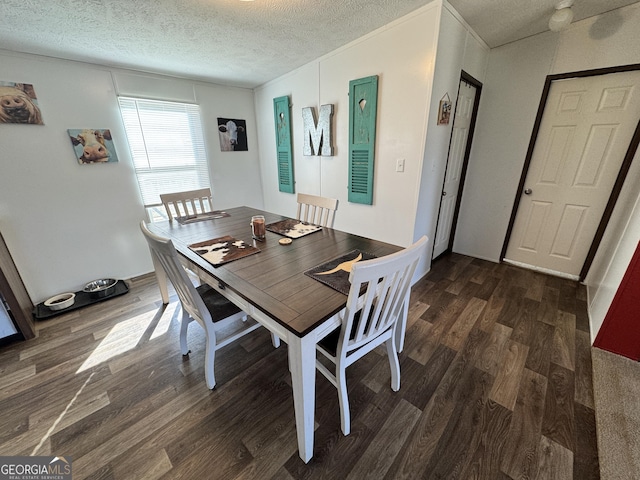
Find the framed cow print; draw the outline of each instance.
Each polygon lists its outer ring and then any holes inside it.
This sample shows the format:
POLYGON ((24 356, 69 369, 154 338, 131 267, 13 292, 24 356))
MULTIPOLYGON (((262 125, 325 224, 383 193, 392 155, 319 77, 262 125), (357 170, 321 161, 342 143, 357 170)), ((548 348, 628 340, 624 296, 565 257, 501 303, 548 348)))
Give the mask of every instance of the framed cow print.
POLYGON ((81 164, 106 163, 117 162, 118 160, 112 139, 111 133, 109 129, 69 129, 68 132, 77 160, 81 164))
POLYGON ((221 151, 248 151, 246 127, 246 121, 237 119, 224 118, 218 117, 218 131, 220 142, 221 151))
POLYGON ((34 88, 32 84, 0 81, 0 123, 35 124, 40 125, 44 124, 34 88))

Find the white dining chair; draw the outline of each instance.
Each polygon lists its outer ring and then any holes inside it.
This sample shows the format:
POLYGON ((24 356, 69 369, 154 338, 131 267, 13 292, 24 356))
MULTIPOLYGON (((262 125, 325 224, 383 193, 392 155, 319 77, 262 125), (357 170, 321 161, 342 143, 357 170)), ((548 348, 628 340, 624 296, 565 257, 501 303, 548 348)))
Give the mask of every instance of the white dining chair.
POLYGON ((351 284, 346 306, 339 314, 341 321, 341 327, 330 334, 319 342, 315 348, 332 363, 332 371, 317 358, 315 367, 337 388, 339 400, 342 433, 347 436, 350 432, 350 415, 346 381, 346 368, 381 344, 385 343, 391 371, 391 387, 394 392, 400 389, 400 367, 397 350, 396 332, 401 326, 404 309, 411 286, 412 278, 420 258, 426 254, 427 244, 427 237, 423 237, 409 247, 391 255, 355 263, 352 267, 349 277, 351 284), (366 288, 363 294, 360 294, 361 288, 366 288))
POLYGON ((171 193, 165 194, 161 194, 160 198, 165 208, 169 221, 173 221, 174 217, 184 217, 195 216, 201 213, 205 213, 213 211, 213 207, 212 196, 210 188, 201 189, 171 193))
POLYGON ((338 200, 336 199, 301 193, 297 193, 297 200, 298 205, 297 210, 297 219, 309 223, 325 227, 332 227, 337 206, 338 200))
MULTIPOLYGON (((188 277, 171 240, 158 236, 151 232, 143 221, 140 226, 148 244, 152 255, 166 273, 176 292, 180 301, 182 309, 182 316, 180 332, 180 341, 181 353, 186 356, 190 352, 187 345, 187 333, 189 324, 194 320, 204 329, 206 341, 205 354, 205 376, 207 387, 212 390, 216 385, 214 369, 216 351, 262 326, 246 315, 246 313, 210 286, 205 284, 195 287, 188 277)), ((272 341, 275 347, 279 345, 279 339, 272 333, 272 341)))

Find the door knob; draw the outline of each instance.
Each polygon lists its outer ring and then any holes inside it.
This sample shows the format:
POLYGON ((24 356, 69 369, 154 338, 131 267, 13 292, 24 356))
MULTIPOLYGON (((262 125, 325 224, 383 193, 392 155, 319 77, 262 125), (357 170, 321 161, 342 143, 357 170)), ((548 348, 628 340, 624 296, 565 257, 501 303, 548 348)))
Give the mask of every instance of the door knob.
POLYGON ((524 190, 524 194, 529 195, 533 194, 532 193, 532 190, 529 188, 528 188, 524 190))
POLYGON ((445 191, 443 191, 442 194, 443 197, 447 195, 447 192, 445 191))

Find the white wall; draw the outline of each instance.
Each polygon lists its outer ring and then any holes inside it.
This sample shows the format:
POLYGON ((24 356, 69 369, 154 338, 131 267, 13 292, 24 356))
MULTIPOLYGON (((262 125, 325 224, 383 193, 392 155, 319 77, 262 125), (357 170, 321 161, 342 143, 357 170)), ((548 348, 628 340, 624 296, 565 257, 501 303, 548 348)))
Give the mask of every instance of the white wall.
MULTIPOLYGON (((339 202, 334 228, 399 245, 406 246, 426 232, 432 239, 440 196, 431 195, 431 184, 442 184, 450 128, 443 128, 431 135, 438 140, 429 144, 426 136, 427 128, 436 120, 436 111, 432 109, 432 83, 436 81, 455 98, 463 64, 475 75, 482 78, 488 49, 469 33, 464 23, 436 1, 299 69, 256 89, 256 108, 261 155, 260 159, 266 210, 291 216, 296 214, 295 195, 278 192, 272 100, 276 97, 289 94, 292 105, 293 144, 296 191, 337 198, 339 202), (348 171, 348 92, 349 80, 377 74, 379 79, 373 206, 349 203, 347 199, 348 171), (303 130, 301 111, 303 107, 318 107, 324 104, 334 104, 334 157, 302 156, 303 130), (447 31, 443 39, 439 39, 441 12, 445 12, 447 31), (439 62, 450 66, 434 79, 437 51, 439 62), (405 159, 405 172, 396 172, 397 159, 405 159)), ((429 260, 421 269, 425 273, 431 264, 429 260)))
MULTIPOLYGON (((436 229, 450 141, 453 125, 452 121, 447 125, 436 125, 440 100, 447 94, 452 102, 452 113, 455 111, 461 73, 462 69, 480 82, 484 82, 489 49, 482 41, 476 38, 471 30, 452 7, 445 3, 440 20, 437 56, 435 66, 433 86, 430 98, 430 106, 427 135, 425 145, 418 204, 415 218, 414 239, 426 234, 430 242, 428 250, 431 256, 436 229)), ((432 260, 428 258, 425 263, 428 270, 432 260)))
MULTIPOLYGON (((290 118, 292 125, 292 139, 295 185, 295 191, 328 196, 321 188, 321 165, 325 158, 317 156, 302 157, 303 142, 302 107, 314 106, 317 114, 319 108, 318 91, 318 62, 313 62, 254 90, 258 140, 260 145, 260 166, 265 210, 291 217, 295 217, 297 205, 295 195, 279 192, 276 150, 275 123, 273 105, 273 98, 288 95, 290 103, 290 118)), ((342 211, 342 204, 337 208, 342 211)))
POLYGON ((545 79, 552 64, 555 45, 555 35, 549 32, 490 50, 487 73, 481 96, 476 126, 458 220, 453 250, 459 253, 498 262, 505 235, 545 79))
MULTIPOLYGON (((604 237, 585 282, 589 300, 592 341, 597 334, 639 241, 640 235, 640 155, 638 151, 634 159, 604 237)), ((553 73, 628 64, 640 63, 640 4, 636 4, 610 12, 598 18, 592 18, 576 24, 559 39, 558 52, 553 68, 553 73)))
POLYGON ((207 152, 210 165, 210 177, 215 204, 217 208, 228 208, 243 205, 261 209, 263 205, 263 197, 260 174, 259 153, 256 119, 254 107, 253 91, 238 88, 226 87, 203 83, 194 84, 196 101, 200 106, 207 144, 207 152), (217 126, 217 117, 240 119, 246 119, 248 148, 246 152, 221 152, 217 126))
POLYGON ((266 210, 291 216, 296 214, 296 195, 278 192, 273 111, 273 98, 284 95, 290 95, 294 164, 296 191, 337 198, 339 202, 334 228, 401 245, 409 245, 413 239, 413 227, 426 121, 425 114, 428 104, 436 45, 437 25, 440 7, 437 1, 415 12, 255 90, 259 142, 261 146, 261 167, 266 210), (349 203, 347 194, 348 176, 349 81, 371 75, 379 75, 373 206, 349 203), (334 104, 333 129, 334 155, 330 157, 306 156, 302 155, 303 139, 302 107, 313 107, 317 110, 323 104, 334 104), (395 167, 398 158, 405 158, 405 173, 396 173, 395 167))
POLYGON ((615 248, 614 254, 606 260, 602 262, 602 266, 590 276, 591 280, 587 282, 589 301, 591 338, 593 343, 597 335, 624 275, 640 240, 640 196, 637 196, 635 205, 633 205, 625 225, 613 234, 612 244, 615 248))
POLYGON ((164 77, 115 70, 96 65, 0 51, 3 80, 34 84, 45 126, 8 124, 0 124, 0 142, 2 146, 0 184, 0 229, 33 302, 37 303, 57 293, 77 290, 91 280, 104 277, 129 278, 152 270, 148 250, 137 226, 144 214, 117 102, 117 93, 172 100, 196 100, 201 104, 208 152, 210 157, 215 201, 222 207, 240 204, 262 207, 252 91, 164 77), (119 162, 95 165, 78 165, 67 132, 69 128, 111 129, 119 162), (220 153, 216 120, 217 116, 247 119, 249 152, 220 153))
MULTIPOLYGON (((568 30, 558 33, 546 32, 490 51, 486 83, 484 87, 459 220, 454 251, 498 262, 507 227, 546 75, 636 63, 640 63, 640 4, 636 4, 573 24, 568 30)), ((590 298, 589 302, 593 341, 631 255, 629 250, 634 241, 622 242, 623 235, 638 235, 635 230, 626 228, 639 192, 637 181, 640 162, 636 161, 631 170, 601 247, 586 281, 590 298), (598 289, 605 284, 607 293, 598 294, 598 289)))

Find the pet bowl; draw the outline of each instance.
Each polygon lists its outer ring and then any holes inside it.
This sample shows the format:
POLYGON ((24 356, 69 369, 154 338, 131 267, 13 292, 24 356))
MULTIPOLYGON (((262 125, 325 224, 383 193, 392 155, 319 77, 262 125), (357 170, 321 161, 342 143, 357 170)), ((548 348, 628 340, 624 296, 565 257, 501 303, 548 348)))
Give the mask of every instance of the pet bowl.
POLYGON ((114 292, 117 281, 116 279, 99 279, 88 283, 84 286, 83 291, 89 294, 93 298, 100 298, 105 297, 110 295, 114 292))
POLYGON ((61 310, 66 308, 74 304, 75 300, 75 293, 63 293, 58 295, 57 295, 50 298, 44 302, 44 305, 52 310, 61 310))

